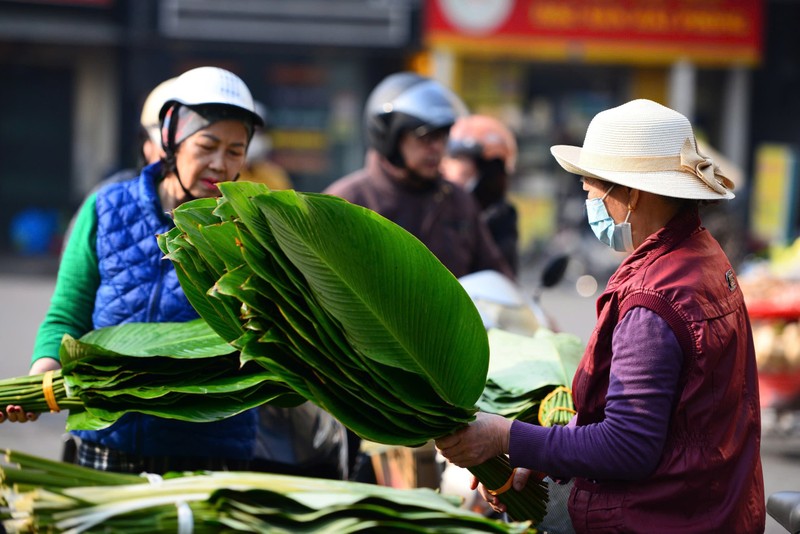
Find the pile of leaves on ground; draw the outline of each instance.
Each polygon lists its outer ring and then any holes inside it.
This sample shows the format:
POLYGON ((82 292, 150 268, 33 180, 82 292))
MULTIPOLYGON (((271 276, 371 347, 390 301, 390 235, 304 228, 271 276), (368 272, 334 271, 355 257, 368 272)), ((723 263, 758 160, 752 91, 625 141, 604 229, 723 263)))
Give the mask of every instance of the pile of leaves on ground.
POLYGON ((75 534, 82 532, 169 533, 267 532, 344 533, 358 532, 477 533, 520 533, 530 531, 527 523, 503 523, 459 508, 458 503, 428 489, 401 490, 368 484, 257 473, 233 472, 173 473, 162 478, 103 472, 5 450, 5 463, 0 464, 0 520, 7 533, 60 532, 75 534))
POLYGON ((566 424, 574 413, 574 409, 569 388, 584 350, 583 342, 576 336, 566 333, 556 333, 540 327, 533 336, 523 335, 495 329, 489 331, 489 337, 491 356, 486 386, 478 402, 480 410, 502 415, 508 418, 550 426, 554 424, 566 424))

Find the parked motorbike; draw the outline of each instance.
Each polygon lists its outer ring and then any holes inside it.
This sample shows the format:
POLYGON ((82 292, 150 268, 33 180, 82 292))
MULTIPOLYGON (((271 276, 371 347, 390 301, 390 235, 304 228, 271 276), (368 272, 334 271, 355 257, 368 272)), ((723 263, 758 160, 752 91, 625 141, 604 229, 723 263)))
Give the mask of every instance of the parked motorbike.
POLYGON ((800 534, 800 491, 781 491, 772 494, 768 497, 767 504, 767 513, 789 532, 793 534, 800 534))
POLYGON ((496 328, 515 333, 531 335, 541 326, 556 331, 556 326, 553 320, 542 308, 540 298, 544 289, 557 285, 564 277, 569 261, 569 255, 559 255, 547 262, 543 270, 538 284, 529 295, 516 283, 501 273, 489 270, 480 271, 459 278, 460 282, 475 304, 487 329, 496 328))

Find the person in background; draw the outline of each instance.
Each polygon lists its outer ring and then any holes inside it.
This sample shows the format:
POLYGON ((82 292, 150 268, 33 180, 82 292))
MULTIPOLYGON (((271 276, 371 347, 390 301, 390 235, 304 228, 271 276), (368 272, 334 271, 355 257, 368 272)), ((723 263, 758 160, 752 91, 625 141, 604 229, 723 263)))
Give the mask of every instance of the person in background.
POLYGON ((177 78, 170 78, 158 84, 148 95, 144 101, 140 115, 140 128, 138 138, 141 146, 140 153, 140 168, 159 161, 166 155, 162 146, 160 114, 163 107, 172 97, 174 84, 177 78))
POLYGON ((255 101, 256 111, 264 122, 264 126, 257 128, 249 146, 245 163, 240 175, 240 180, 261 183, 273 190, 279 190, 292 189, 293 185, 288 172, 282 167, 270 159, 272 148, 272 140, 270 135, 267 109, 262 102, 255 101))
POLYGON ((250 465, 250 470, 254 471, 339 480, 347 480, 349 476, 348 453, 348 440, 346 427, 326 411, 311 402, 307 401, 297 407, 285 408, 267 405, 263 405, 257 408, 258 418, 254 455, 250 465))
POLYGON ((442 161, 441 170, 444 178, 463 187, 475 197, 481 208, 483 217, 494 240, 502 252, 507 262, 516 274, 518 270, 518 217, 517 210, 507 197, 509 182, 515 171, 517 158, 517 143, 514 135, 503 123, 491 116, 475 114, 459 118, 450 131, 446 155, 442 161))
MULTIPOLYGON (((60 368, 58 354, 62 336, 67 333, 77 338, 93 329, 132 322, 188 321, 199 317, 182 291, 173 266, 159 250, 155 236, 174 227, 170 214, 179 205, 192 199, 219 196, 218 183, 234 179, 243 165, 247 147, 255 127, 261 123, 248 88, 241 79, 229 71, 214 67, 201 67, 184 72, 171 85, 169 98, 160 111, 160 129, 164 158, 143 168, 140 174, 132 179, 106 183, 84 202, 66 246, 59 269, 55 290, 47 313, 36 339, 30 371, 31 375, 60 368)), ((76 463, 99 470, 162 473, 170 470, 245 469, 253 456, 256 428, 256 410, 250 410, 233 417, 213 423, 190 423, 140 414, 127 414, 106 430, 73 432, 79 439, 76 463)), ((19 406, 7 406, 5 417, 10 421, 23 422, 37 418, 19 406)))
POLYGON ((497 270, 513 278, 513 272, 493 240, 480 214, 480 208, 469 193, 445 180, 440 173, 440 164, 445 151, 449 130, 459 116, 467 113, 464 105, 457 96, 438 82, 411 72, 400 72, 388 76, 375 87, 368 98, 364 113, 364 125, 368 147, 365 167, 332 183, 322 192, 341 197, 353 203, 369 208, 401 226, 422 241, 441 262, 457 277, 485 269, 497 270))
POLYGON ((104 177, 89 193, 87 197, 109 182, 126 180, 138 176, 142 168, 159 160, 164 157, 164 153, 161 142, 160 123, 159 115, 161 108, 171 95, 171 88, 176 78, 171 78, 161 82, 148 93, 140 112, 140 119, 136 135, 136 168, 122 168, 104 177))
MULTIPOLYGON (((712 160, 698 151, 691 123, 682 114, 649 100, 636 100, 597 114, 589 124, 583 147, 556 145, 550 150, 563 169, 582 177, 589 225, 599 240, 613 249, 630 253, 610 279, 597 304, 598 320, 572 383, 576 414, 568 426, 542 427, 479 412, 471 425, 435 442, 443 455, 458 466, 471 467, 499 454, 508 454, 511 465, 517 468, 512 487, 523 488, 532 470, 560 479, 575 478, 568 508, 576 533, 633 532, 692 534, 713 532, 756 533, 765 529, 764 485, 760 455, 760 412, 759 391, 751 325, 735 272, 718 243, 701 224, 697 207, 704 202, 732 199, 732 183, 712 160)), ((506 510, 498 497, 483 490, 485 498, 498 511, 506 510)))
MULTIPOLYGON (((171 78, 158 84, 147 96, 142 107, 137 135, 138 152, 137 157, 137 168, 123 168, 106 177, 91 189, 84 200, 91 198, 94 193, 108 183, 127 180, 137 177, 143 167, 160 161, 165 155, 161 141, 160 123, 159 114, 162 107, 171 97, 171 88, 176 78, 171 78)), ((65 243, 69 238, 81 208, 79 208, 69 222, 63 238, 65 243)))

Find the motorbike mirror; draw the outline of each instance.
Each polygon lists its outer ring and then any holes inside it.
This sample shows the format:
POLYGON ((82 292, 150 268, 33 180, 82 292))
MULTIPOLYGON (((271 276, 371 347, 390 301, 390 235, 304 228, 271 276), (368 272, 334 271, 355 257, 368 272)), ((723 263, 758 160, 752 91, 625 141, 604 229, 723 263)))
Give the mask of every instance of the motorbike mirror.
POLYGON ((552 287, 559 283, 564 278, 569 261, 569 256, 565 254, 562 254, 548 261, 542 273, 541 280, 541 287, 552 287))

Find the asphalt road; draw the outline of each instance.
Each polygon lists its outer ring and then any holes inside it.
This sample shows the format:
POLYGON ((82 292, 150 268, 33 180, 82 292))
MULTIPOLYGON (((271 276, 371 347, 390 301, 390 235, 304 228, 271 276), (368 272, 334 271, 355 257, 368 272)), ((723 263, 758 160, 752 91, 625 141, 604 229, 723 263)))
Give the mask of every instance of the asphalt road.
MULTIPOLYGON (((38 326, 46 311, 55 281, 54 276, 47 274, 36 275, 18 271, 13 273, 0 274, 0 292, 3 304, 0 308, 0 379, 27 374, 29 359, 38 326)), ((793 414, 785 414, 779 419, 767 411, 764 415, 764 435, 762 453, 766 491, 767 495, 780 490, 800 490, 800 420, 793 414)), ((0 424, 0 448, 11 448, 48 458, 59 459, 61 451, 61 441, 65 425, 65 414, 43 414, 37 422, 24 424, 0 424)), ((543 291, 542 304, 561 330, 574 333, 586 341, 594 323, 594 297, 580 297, 572 280, 565 280, 556 287, 543 291)), ((777 534, 785 532, 774 520, 768 517, 766 534, 777 534)), ((535 274, 528 273, 522 276, 522 283, 529 289, 535 286, 535 274)))

